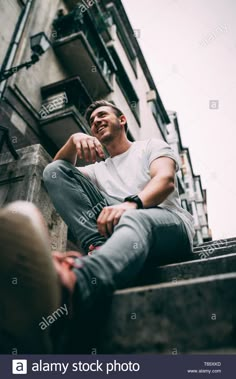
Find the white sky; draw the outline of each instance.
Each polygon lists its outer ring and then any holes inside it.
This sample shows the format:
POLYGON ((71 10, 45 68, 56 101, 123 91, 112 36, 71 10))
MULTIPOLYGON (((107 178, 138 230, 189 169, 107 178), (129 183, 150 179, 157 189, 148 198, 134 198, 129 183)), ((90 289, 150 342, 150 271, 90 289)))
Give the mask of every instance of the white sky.
POLYGON ((207 189, 209 224, 212 230, 214 239, 231 237, 236 236, 236 171, 234 166, 236 162, 236 19, 236 0, 144 0, 123 0, 124 6, 136 35, 140 34, 138 40, 163 102, 166 109, 177 111, 183 145, 189 147, 193 166, 194 172, 201 175, 203 187, 207 189), (218 100, 220 109, 210 109, 209 104, 210 100, 218 100))

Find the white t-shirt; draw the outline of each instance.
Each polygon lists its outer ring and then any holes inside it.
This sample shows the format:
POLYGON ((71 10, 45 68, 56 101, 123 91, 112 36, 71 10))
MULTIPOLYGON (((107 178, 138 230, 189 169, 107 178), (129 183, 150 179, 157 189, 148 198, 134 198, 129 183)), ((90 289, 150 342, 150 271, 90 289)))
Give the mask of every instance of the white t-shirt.
MULTIPOLYGON (((151 180, 149 168, 152 161, 160 157, 169 157, 176 162, 176 172, 179 168, 178 159, 168 144, 162 140, 156 139, 150 139, 143 141, 137 141, 133 142, 129 149, 125 152, 112 158, 110 157, 103 161, 88 165, 84 167, 77 167, 81 172, 87 175, 96 186, 111 197, 122 202, 125 197, 137 194, 142 191, 149 181, 151 180)), ((191 244, 195 233, 194 229, 193 218, 190 213, 181 207, 177 183, 177 177, 175 174, 175 190, 158 206, 169 210, 175 213, 184 221, 191 244)))

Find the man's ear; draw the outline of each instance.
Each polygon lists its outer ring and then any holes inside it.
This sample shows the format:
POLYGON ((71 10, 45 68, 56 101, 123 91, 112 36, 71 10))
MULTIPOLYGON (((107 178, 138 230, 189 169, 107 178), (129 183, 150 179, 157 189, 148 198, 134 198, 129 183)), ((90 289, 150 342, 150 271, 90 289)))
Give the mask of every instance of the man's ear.
POLYGON ((126 125, 127 121, 125 116, 123 115, 122 114, 119 118, 120 122, 120 125, 124 127, 126 125))

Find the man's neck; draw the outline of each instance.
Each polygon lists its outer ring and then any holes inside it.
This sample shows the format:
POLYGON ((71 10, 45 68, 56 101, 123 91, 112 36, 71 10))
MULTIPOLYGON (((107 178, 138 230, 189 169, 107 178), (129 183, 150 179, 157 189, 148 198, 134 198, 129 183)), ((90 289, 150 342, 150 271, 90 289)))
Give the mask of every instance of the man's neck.
POLYGON ((125 139, 119 140, 115 140, 111 142, 105 146, 111 158, 121 154, 125 152, 131 147, 132 143, 126 137, 125 139))

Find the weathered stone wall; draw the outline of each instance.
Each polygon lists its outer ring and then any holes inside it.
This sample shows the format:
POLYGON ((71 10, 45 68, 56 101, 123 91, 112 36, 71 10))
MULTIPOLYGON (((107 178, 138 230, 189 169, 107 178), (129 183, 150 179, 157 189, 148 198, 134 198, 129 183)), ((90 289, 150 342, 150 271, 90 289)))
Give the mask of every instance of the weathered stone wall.
MULTIPOLYGON (((40 91, 41 87, 51 83, 53 83, 66 78, 67 74, 60 62, 57 58, 52 48, 49 48, 36 64, 32 66, 29 70, 22 70, 9 81, 10 86, 17 85, 22 93, 30 102, 33 107, 38 111, 41 105, 41 95, 40 91)), ((33 5, 28 21, 25 28, 21 43, 20 50, 15 61, 18 64, 28 60, 31 54, 30 43, 30 36, 42 31, 47 35, 49 39, 53 41, 52 26, 53 21, 56 16, 58 9, 65 9, 63 1, 59 0, 45 0, 41 1, 36 1, 33 5)))
POLYGON ((1 1, 0 4, 0 25, 2 26, 1 30, 0 45, 0 65, 1 65, 5 56, 10 42, 15 29, 15 28, 17 21, 22 9, 22 7, 19 2, 18 2, 14 0, 9 0, 7 1, 1 1))
POLYGON ((8 203, 18 200, 25 200, 36 204, 43 214, 46 220, 51 238, 51 245, 53 250, 65 251, 67 239, 67 228, 65 224, 54 208, 46 191, 42 179, 42 174, 45 167, 52 160, 41 145, 38 144, 17 150, 20 157, 20 160, 14 160, 11 155, 7 153, 0 155, 0 207, 2 207, 8 203))
MULTIPOLYGON (((61 80, 68 76, 64 68, 54 53, 53 49, 49 48, 36 64, 29 68, 29 70, 23 69, 8 79, 4 92, 4 97, 1 102, 0 107, 0 124, 9 128, 11 139, 16 149, 19 149, 32 144, 41 143, 53 156, 55 153, 53 143, 45 136, 41 134, 38 112, 41 106, 41 87, 61 80)), ((57 14, 58 9, 62 9, 66 10, 63 0, 45 0, 41 1, 33 1, 25 23, 23 27, 16 53, 13 62, 11 60, 11 66, 16 66, 30 59, 32 52, 30 46, 30 36, 43 32, 47 35, 49 39, 53 39, 52 30, 52 23, 57 14)), ((0 66, 2 65, 11 42, 13 42, 12 37, 24 9, 23 2, 12 0, 7 1, 0 1, 0 22, 3 27, 0 32, 0 66)), ((4 88, 0 88, 0 93, 3 89, 4 88)))

